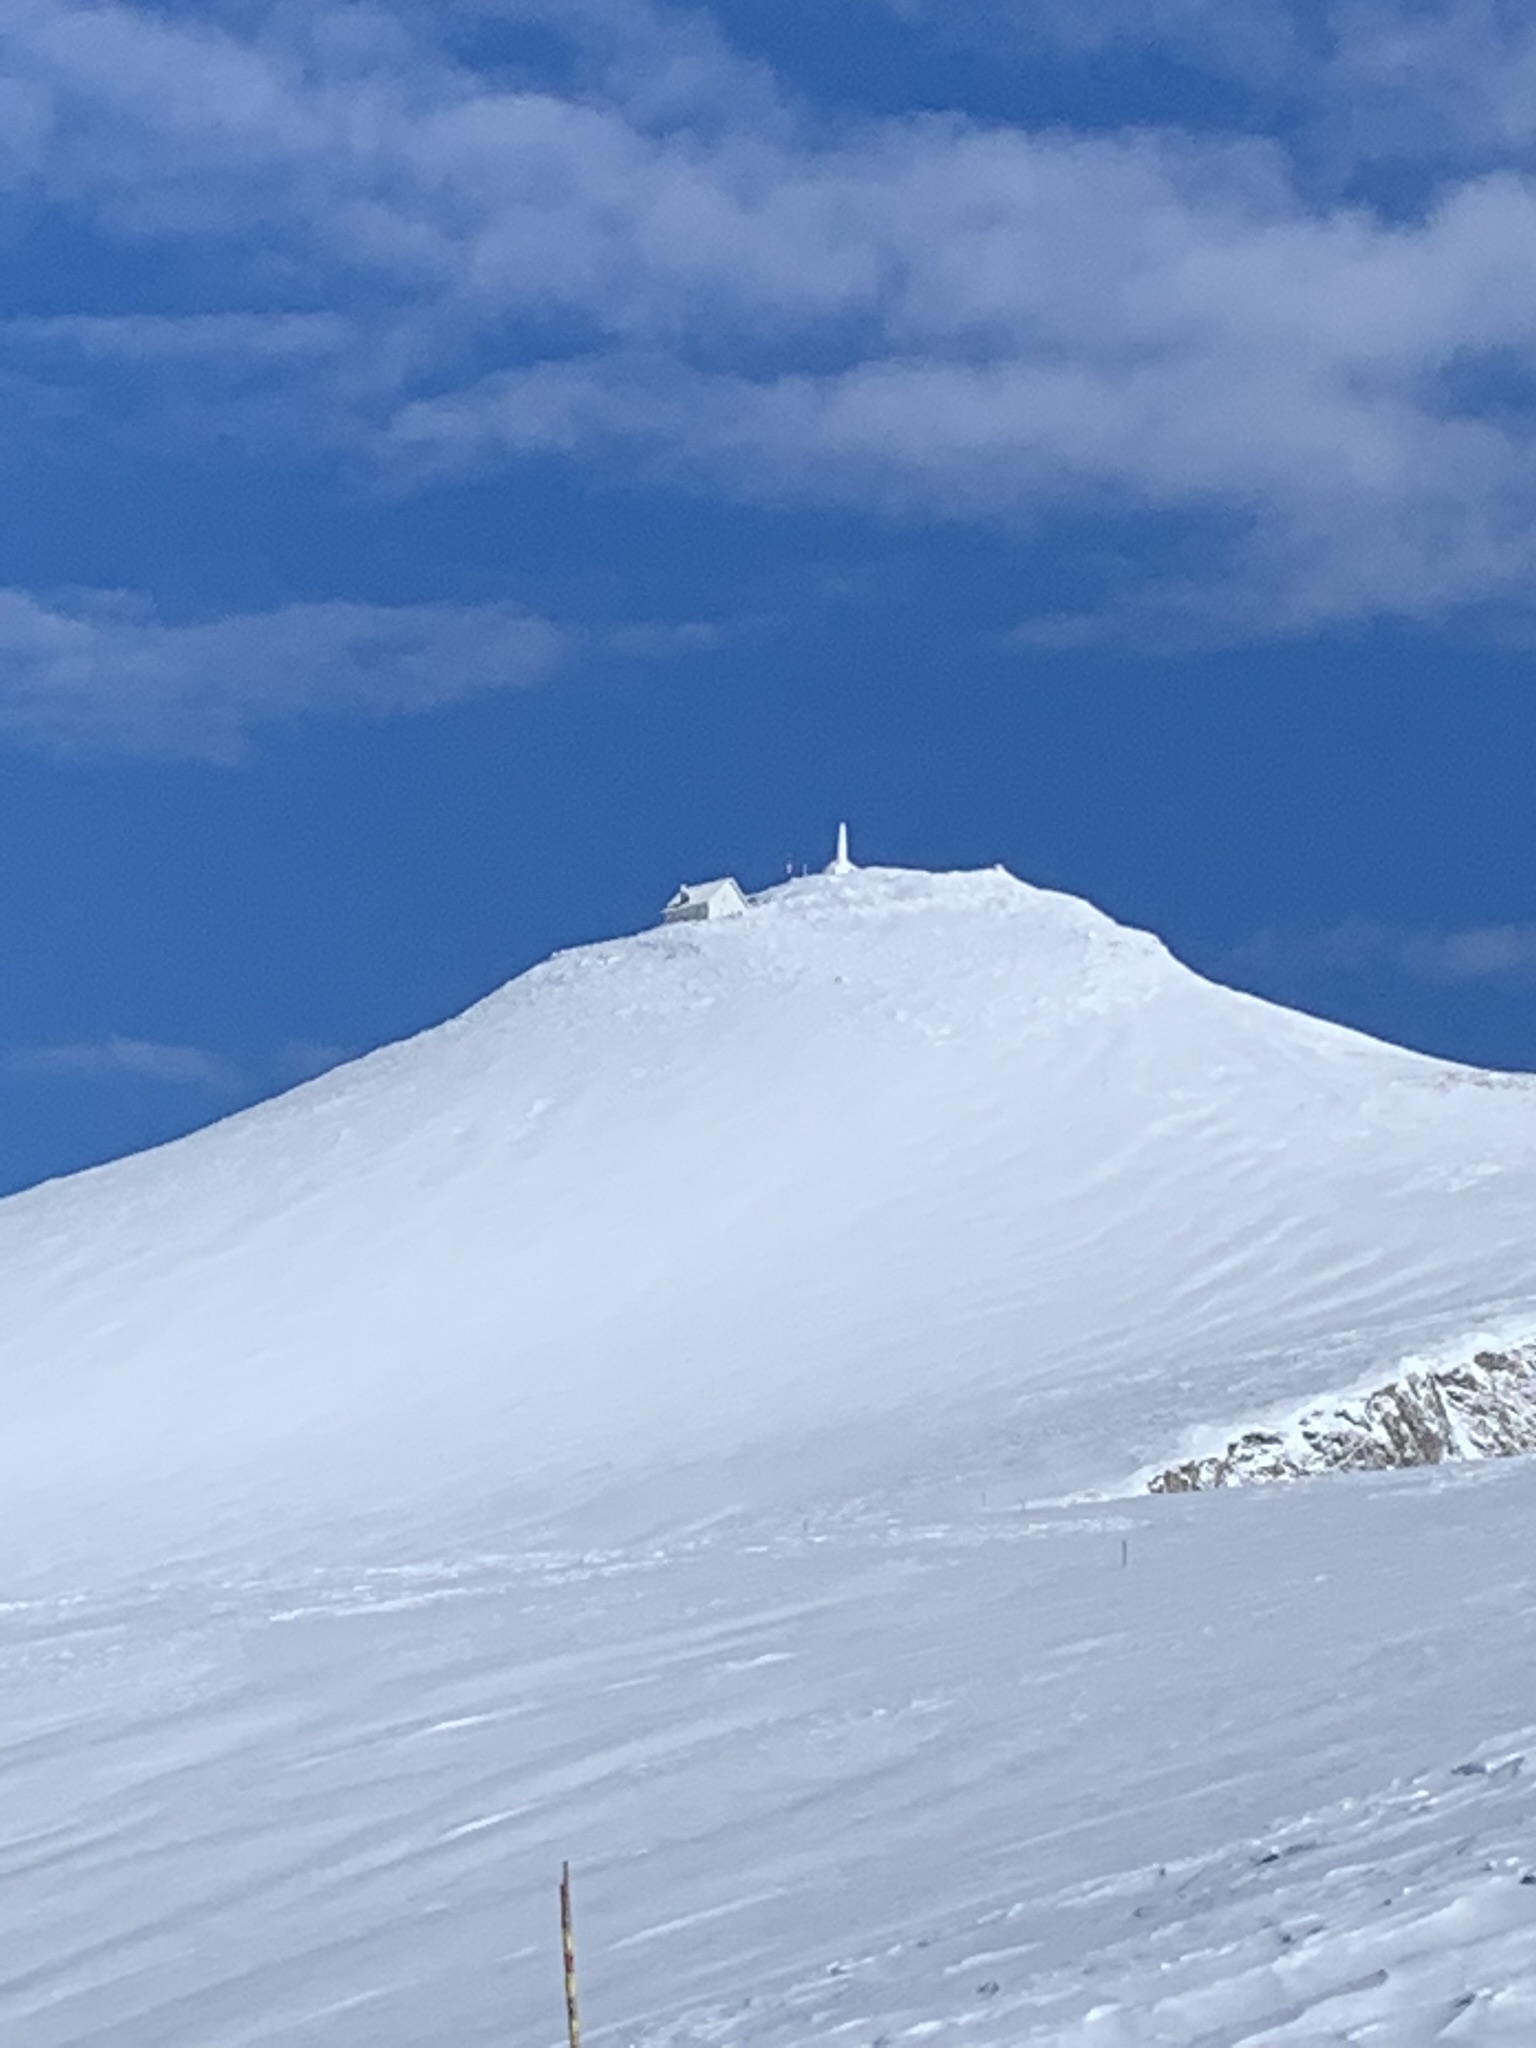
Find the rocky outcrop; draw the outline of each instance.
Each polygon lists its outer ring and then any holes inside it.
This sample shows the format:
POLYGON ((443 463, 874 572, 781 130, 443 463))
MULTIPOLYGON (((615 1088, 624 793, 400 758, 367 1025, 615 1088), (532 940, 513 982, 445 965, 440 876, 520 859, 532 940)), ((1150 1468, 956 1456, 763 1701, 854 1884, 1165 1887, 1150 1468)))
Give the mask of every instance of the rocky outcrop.
POLYGON ((1369 1393, 1324 1401, 1276 1429, 1254 1428, 1234 1438, 1221 1452, 1169 1467, 1148 1480, 1149 1492, 1167 1493, 1280 1482, 1327 1472, 1418 1466, 1457 1460, 1494 1458, 1536 1451, 1536 1345, 1498 1352, 1480 1351, 1466 1364, 1409 1371, 1369 1393))

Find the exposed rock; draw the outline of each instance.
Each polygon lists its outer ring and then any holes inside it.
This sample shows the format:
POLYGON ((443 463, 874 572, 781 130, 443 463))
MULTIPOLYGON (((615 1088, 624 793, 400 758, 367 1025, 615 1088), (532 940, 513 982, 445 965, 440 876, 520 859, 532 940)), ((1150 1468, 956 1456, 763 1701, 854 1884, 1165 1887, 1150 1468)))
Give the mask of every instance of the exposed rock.
POLYGON ((1501 1352, 1481 1351, 1468 1364, 1410 1371, 1367 1394, 1324 1400, 1277 1429, 1252 1429, 1233 1439, 1222 1452, 1169 1467, 1148 1481, 1149 1492, 1166 1493, 1285 1481, 1326 1472, 1417 1466, 1453 1460, 1485 1459, 1536 1451, 1536 1345, 1501 1352))

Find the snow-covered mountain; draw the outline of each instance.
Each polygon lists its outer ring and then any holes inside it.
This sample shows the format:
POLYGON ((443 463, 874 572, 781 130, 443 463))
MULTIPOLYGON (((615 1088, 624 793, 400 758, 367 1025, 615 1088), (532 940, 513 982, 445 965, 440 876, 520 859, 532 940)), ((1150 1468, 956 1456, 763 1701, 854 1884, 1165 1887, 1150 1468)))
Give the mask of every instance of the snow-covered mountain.
POLYGON ((1525 1739, 1536 1475, 1525 1462, 1326 1482, 1258 1497, 1147 1498, 1148 1477, 1267 1422, 1536 1339, 1536 1084, 1411 1055, 1203 982, 1149 937, 1005 875, 872 870, 791 882, 730 921, 673 926, 557 957, 454 1021, 173 1146, 0 1203, 0 1518, 11 1566, 0 1588, 0 2032, 28 2048, 552 2042, 560 2027, 545 1881, 570 1853, 587 1903, 593 2040, 1083 2042, 1536 2040, 1536 1813, 1510 1755, 1525 1739))
POLYGON ((1011 1431, 1017 1482, 1032 1498, 1118 1484, 1145 1463, 1276 1402, 1302 1401, 1536 1312, 1536 1083, 1420 1059, 1203 982, 1152 939, 998 871, 958 876, 869 871, 791 883, 733 922, 665 928, 558 957, 450 1023, 178 1144, 0 1205, 0 1361, 15 1482, 79 1462, 161 1471, 292 1439, 346 1438, 359 1479, 400 1440, 401 1420, 511 1478, 594 1458, 650 1460, 914 1409, 988 1462, 1011 1431))

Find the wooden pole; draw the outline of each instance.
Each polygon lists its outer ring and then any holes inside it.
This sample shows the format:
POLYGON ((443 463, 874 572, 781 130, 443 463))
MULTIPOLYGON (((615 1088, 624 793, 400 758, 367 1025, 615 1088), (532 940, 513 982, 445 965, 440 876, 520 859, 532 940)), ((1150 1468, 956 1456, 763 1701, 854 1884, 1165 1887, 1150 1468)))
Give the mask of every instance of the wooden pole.
POLYGON ((563 1864, 560 1892, 562 1941, 569 2048, 580 2048, 581 2036, 571 1895, 570 1867, 568 1862, 563 1864))

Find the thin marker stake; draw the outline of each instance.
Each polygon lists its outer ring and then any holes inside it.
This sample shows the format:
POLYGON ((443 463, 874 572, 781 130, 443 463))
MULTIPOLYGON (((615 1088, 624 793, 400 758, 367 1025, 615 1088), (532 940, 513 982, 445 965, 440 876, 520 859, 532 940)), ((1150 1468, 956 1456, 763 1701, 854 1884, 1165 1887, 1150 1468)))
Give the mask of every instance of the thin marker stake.
POLYGON ((570 1867, 568 1862, 563 1864, 560 1891, 562 1941, 569 2048, 580 2048, 581 2036, 571 1895, 570 1867))

